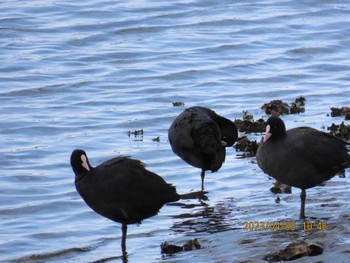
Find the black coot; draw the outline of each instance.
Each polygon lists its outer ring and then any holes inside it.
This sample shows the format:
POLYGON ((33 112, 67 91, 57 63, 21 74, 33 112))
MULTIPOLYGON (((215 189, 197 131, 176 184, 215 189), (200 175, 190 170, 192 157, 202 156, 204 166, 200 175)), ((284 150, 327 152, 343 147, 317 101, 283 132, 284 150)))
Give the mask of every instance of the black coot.
POLYGON ((291 129, 287 131, 284 123, 279 117, 270 117, 267 121, 266 133, 264 138, 264 142, 259 146, 257 153, 257 161, 259 166, 264 172, 273 177, 278 181, 301 189, 301 200, 300 219, 305 218, 305 207, 306 189, 314 187, 331 178, 344 169, 350 167, 350 158, 346 146, 348 143, 336 137, 309 127, 300 127, 291 129))
POLYGON ((75 175, 75 185, 77 190, 89 207, 99 214, 111 220, 118 222, 122 224, 122 248, 124 253, 126 246, 127 224, 139 224, 143 220, 157 214, 162 206, 167 203, 179 200, 179 196, 176 192, 175 187, 165 182, 161 177, 154 173, 145 169, 144 164, 139 161, 122 156, 114 158, 103 163, 96 167, 92 167, 89 162, 86 154, 83 150, 77 149, 72 152, 71 159, 71 165, 75 175))
POLYGON ((207 108, 201 107, 190 107, 181 113, 173 122, 168 132, 168 136, 173 152, 189 164, 193 166, 201 169, 202 191, 204 190, 204 183, 205 171, 208 170, 215 172, 219 170, 225 160, 226 152, 225 147, 229 147, 233 145, 237 139, 238 133, 236 127, 232 121, 217 114, 213 111, 207 108))

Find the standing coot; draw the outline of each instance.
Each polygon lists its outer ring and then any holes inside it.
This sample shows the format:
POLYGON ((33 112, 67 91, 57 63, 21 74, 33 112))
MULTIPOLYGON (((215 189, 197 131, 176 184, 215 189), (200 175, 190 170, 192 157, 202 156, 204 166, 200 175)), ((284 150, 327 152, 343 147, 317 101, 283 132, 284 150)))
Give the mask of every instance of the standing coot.
POLYGON ((279 117, 270 117, 267 121, 266 134, 264 138, 264 142, 259 146, 257 153, 257 161, 259 166, 264 172, 273 177, 278 181, 301 189, 301 200, 300 219, 305 218, 305 207, 306 189, 314 187, 331 178, 344 169, 350 167, 350 158, 346 146, 348 143, 336 137, 309 127, 300 127, 291 129, 287 131, 284 123, 279 117))
POLYGON ((202 169, 201 173, 202 185, 202 192, 204 189, 204 179, 206 170, 210 170, 214 172, 218 171, 221 167, 225 159, 226 152, 225 147, 229 147, 233 145, 237 139, 238 133, 236 127, 232 121, 217 114, 213 111, 207 108, 201 107, 190 107, 181 113, 173 122, 168 132, 168 136, 173 152, 189 164, 202 169))
POLYGON ((121 242, 123 253, 126 249, 126 236, 128 224, 139 224, 143 220, 157 214, 162 206, 167 203, 179 200, 179 196, 176 192, 175 187, 165 182, 161 177, 154 173, 145 169, 144 164, 139 161, 122 156, 114 158, 103 163, 96 167, 92 167, 89 163, 86 153, 82 150, 77 149, 72 152, 71 159, 71 165, 75 175, 75 185, 77 190, 89 207, 99 214, 111 220, 118 222, 122 224, 122 242, 121 242))

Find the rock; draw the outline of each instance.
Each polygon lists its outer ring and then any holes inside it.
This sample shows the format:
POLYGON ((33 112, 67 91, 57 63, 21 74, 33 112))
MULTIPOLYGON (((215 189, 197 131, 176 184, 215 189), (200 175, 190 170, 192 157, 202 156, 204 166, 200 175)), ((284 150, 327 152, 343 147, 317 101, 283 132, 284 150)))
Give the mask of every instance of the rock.
POLYGON ((152 141, 160 142, 160 136, 157 137, 153 138, 152 137, 152 141))
POLYGON ((142 128, 141 130, 128 131, 128 136, 131 137, 133 136, 132 141, 143 141, 143 136, 144 132, 142 128))
POLYGON ((330 134, 332 134, 344 140, 349 140, 350 138, 350 125, 345 125, 343 121, 340 125, 337 125, 333 123, 332 124, 331 126, 327 127, 327 131, 328 129, 330 132, 330 134))
POLYGON ((274 100, 268 103, 266 103, 260 108, 264 110, 266 114, 274 116, 278 116, 286 114, 294 114, 301 113, 305 112, 305 103, 306 99, 305 98, 301 96, 289 105, 281 100, 274 100))
POLYGON ((274 186, 271 188, 270 189, 271 192, 276 194, 281 193, 285 193, 289 194, 292 193, 291 186, 287 185, 277 181, 275 181, 274 186))
POLYGON ((192 239, 194 240, 190 240, 185 243, 183 247, 184 249, 184 251, 189 251, 194 250, 201 249, 201 246, 199 242, 198 243, 198 239, 192 239))
POLYGON ((271 253, 264 258, 265 260, 270 261, 276 262, 277 261, 289 261, 297 259, 306 256, 314 256, 319 255, 323 253, 323 248, 319 245, 311 243, 308 243, 304 241, 298 241, 300 242, 295 242, 291 243, 284 249, 278 252, 271 253))
POLYGON ((181 106, 185 106, 185 103, 183 102, 174 102, 172 103, 174 107, 181 106))
POLYGON ((266 114, 276 116, 284 115, 285 114, 289 114, 290 110, 290 108, 288 104, 283 102, 282 100, 274 100, 265 104, 260 108, 264 110, 266 114))
POLYGON ((261 118, 256 121, 254 121, 253 116, 249 114, 248 113, 247 111, 243 111, 243 120, 237 119, 234 122, 234 123, 240 132, 249 133, 260 133, 265 132, 266 126, 265 121, 262 119, 261 118))
POLYGON ((257 141, 256 140, 252 141, 247 138, 246 136, 241 136, 243 137, 239 137, 234 147, 235 147, 236 151, 241 151, 246 153, 244 157, 250 157, 255 156, 259 145, 257 141))
POLYGON ((136 136, 134 137, 139 136, 144 134, 144 132, 142 128, 141 130, 139 130, 129 131, 128 134, 129 137, 132 135, 136 136))
POLYGON ((345 117, 345 120, 350 120, 350 107, 344 107, 338 108, 332 107, 331 110, 331 115, 332 117, 343 116, 345 117))
POLYGON ((172 245, 165 242, 161 244, 161 253, 170 254, 179 253, 177 252, 186 251, 190 251, 200 249, 202 248, 198 240, 199 239, 188 240, 183 246, 172 245))
POLYGON ((238 128, 240 132, 249 133, 261 133, 265 131, 266 127, 265 122, 263 119, 259 119, 258 121, 254 122, 255 121, 241 120, 238 119, 234 121, 235 124, 238 128))
POLYGON ((300 97, 295 100, 295 104, 296 103, 298 107, 304 107, 305 105, 305 101, 306 101, 305 97, 301 97, 303 96, 300 97))
POLYGON ((169 244, 166 242, 165 242, 161 244, 161 253, 170 254, 179 253, 177 252, 183 251, 183 247, 182 246, 178 246, 169 244))

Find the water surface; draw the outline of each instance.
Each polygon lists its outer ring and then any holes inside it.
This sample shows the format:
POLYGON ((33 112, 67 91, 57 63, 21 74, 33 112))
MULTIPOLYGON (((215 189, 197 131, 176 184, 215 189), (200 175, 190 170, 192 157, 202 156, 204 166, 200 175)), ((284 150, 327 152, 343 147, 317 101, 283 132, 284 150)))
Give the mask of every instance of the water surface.
MULTIPOLYGON (((120 243, 120 225, 99 216, 87 207, 75 190, 69 158, 73 148, 84 148, 94 165, 120 154, 129 155, 146 163, 148 168, 175 185, 180 194, 200 190, 200 171, 186 164, 172 153, 167 138, 167 130, 173 120, 185 107, 172 107, 172 102, 181 101, 187 107, 197 105, 206 106, 231 119, 242 118, 242 111, 247 110, 257 118, 267 118, 260 106, 274 99, 281 99, 289 103, 299 96, 306 96, 306 113, 282 117, 288 128, 305 125, 321 129, 334 122, 338 124, 345 120, 328 116, 331 107, 350 106, 350 65, 350 4, 345 1, 274 1, 127 1, 21 1, 1 1, 0 32, 0 104, 1 173, 0 178, 0 260, 6 262, 74 262, 119 261, 121 256, 120 243), (127 132, 144 129, 143 136, 129 136, 127 132), (151 140, 159 136, 160 142, 151 140)), ((284 248, 290 241, 303 240, 322 243, 326 251, 314 261, 347 258, 350 245, 350 219, 348 199, 349 173, 343 178, 335 177, 324 185, 309 190, 306 211, 313 221, 322 220, 328 223, 328 231, 260 232, 243 232, 244 222, 257 221, 297 220, 299 211, 299 189, 293 189, 292 195, 280 195, 280 203, 275 202, 276 196, 269 191, 273 181, 259 169, 254 158, 241 159, 233 148, 228 150, 226 162, 219 172, 207 175, 205 183, 208 199, 203 203, 196 199, 185 200, 175 205, 164 206, 159 215, 144 221, 141 226, 129 226, 128 244, 129 262, 191 262, 196 261, 237 262, 247 260, 262 260, 265 254, 284 248), (160 252, 160 243, 167 241, 179 244, 197 237, 204 249, 163 257, 160 252)), ((259 140, 263 134, 249 134, 249 138, 259 140)))

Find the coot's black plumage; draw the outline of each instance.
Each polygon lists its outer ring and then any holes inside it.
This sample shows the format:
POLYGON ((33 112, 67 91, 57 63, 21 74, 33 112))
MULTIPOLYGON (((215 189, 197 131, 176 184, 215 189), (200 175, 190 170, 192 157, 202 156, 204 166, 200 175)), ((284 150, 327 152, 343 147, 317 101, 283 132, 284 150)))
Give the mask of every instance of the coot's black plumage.
POLYGON ((314 187, 331 178, 344 169, 350 167, 350 157, 346 146, 348 143, 336 137, 309 127, 300 127, 291 129, 287 131, 284 123, 279 117, 270 117, 267 122, 266 134, 264 138, 264 142, 259 146, 257 153, 257 161, 259 166, 264 172, 273 177, 278 181, 301 189, 301 200, 300 219, 305 218, 305 207, 306 189, 314 187))
POLYGON ((237 129, 233 122, 228 119, 217 114, 213 111, 207 108, 201 107, 190 107, 181 113, 173 122, 168 132, 168 136, 173 152, 189 164, 193 166, 201 169, 202 189, 204 191, 204 183, 205 171, 208 170, 215 172, 219 170, 225 160, 226 152, 225 147, 229 147, 233 145, 237 139, 238 135, 237 129))
POLYGON ((143 220, 157 214, 162 206, 167 203, 179 200, 179 196, 176 192, 175 187, 167 183, 158 175, 146 169, 140 161, 121 156, 109 160, 95 167, 91 166, 86 154, 83 150, 77 149, 72 152, 71 159, 71 165, 75 175, 75 185, 77 190, 89 207, 99 214, 111 220, 118 222, 122 224, 122 248, 125 252, 126 234, 128 224, 138 224, 143 220))

